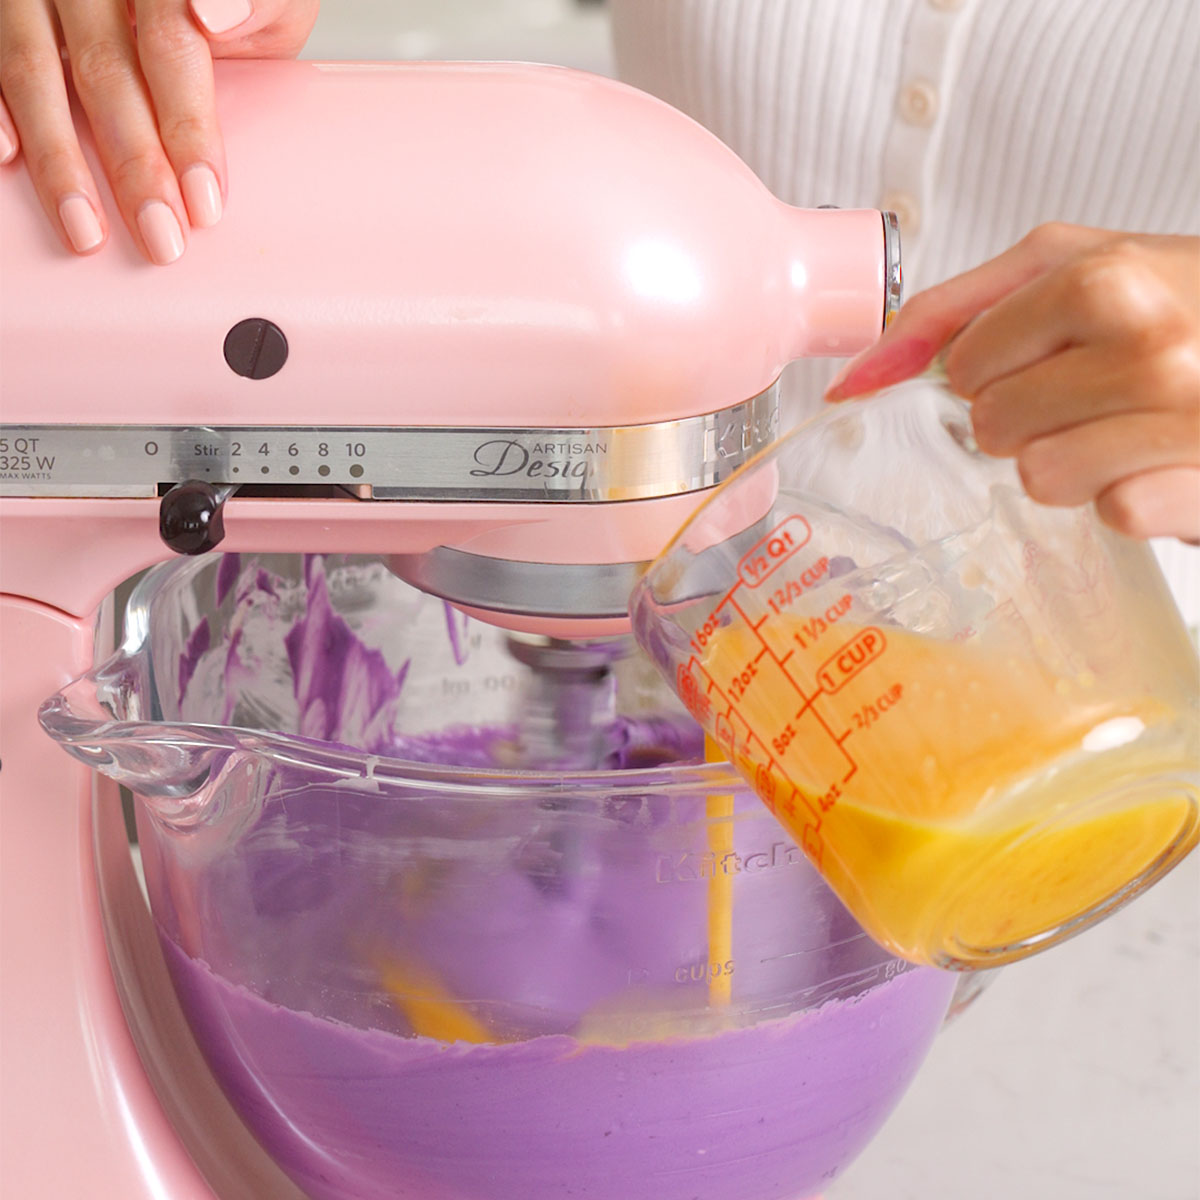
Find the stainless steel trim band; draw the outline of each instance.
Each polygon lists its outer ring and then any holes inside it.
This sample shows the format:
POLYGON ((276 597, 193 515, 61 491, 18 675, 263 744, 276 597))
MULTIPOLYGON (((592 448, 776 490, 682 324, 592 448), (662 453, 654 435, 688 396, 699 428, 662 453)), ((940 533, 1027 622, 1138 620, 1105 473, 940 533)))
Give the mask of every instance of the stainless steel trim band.
POLYGON ((894 212, 886 211, 882 213, 883 219, 885 265, 885 282, 884 307, 882 328, 886 329, 891 320, 899 310, 903 301, 903 290, 901 244, 901 234, 898 216, 894 212))
POLYGON ((777 436, 780 427, 776 383, 757 396, 726 409, 690 418, 619 427, 545 429, 429 427, 234 427, 126 425, 64 426, 0 425, 0 496, 132 497, 157 495, 159 487, 194 478, 215 484, 340 485, 355 489, 360 497, 386 500, 532 502, 607 502, 665 497, 708 488, 722 481, 777 436))

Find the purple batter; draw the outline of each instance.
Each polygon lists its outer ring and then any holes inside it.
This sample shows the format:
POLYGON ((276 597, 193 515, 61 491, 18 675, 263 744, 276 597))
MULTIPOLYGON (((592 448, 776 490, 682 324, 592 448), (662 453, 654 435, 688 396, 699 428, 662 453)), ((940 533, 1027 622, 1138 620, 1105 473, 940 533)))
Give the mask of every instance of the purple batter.
MULTIPOLYGON (((208 787, 220 820, 173 835, 138 812, 147 880, 168 964, 197 1038, 232 1102, 267 1149, 315 1200, 794 1200, 820 1190, 871 1139, 911 1080, 944 1018, 953 978, 895 963, 864 937, 756 799, 745 790, 725 799, 736 818, 719 852, 711 847, 710 795, 658 789, 647 765, 694 761, 702 755, 701 733, 686 716, 613 717, 596 742, 596 765, 638 785, 532 785, 482 797, 422 783, 411 771, 319 772, 296 753, 231 759, 208 787), (422 1018, 411 1006, 412 967, 430 976, 478 1033, 475 1042, 422 1037, 422 1018), (729 878, 732 962, 712 962, 712 877, 729 878), (730 1006, 712 1005, 711 972, 733 978, 730 1006)), ((267 677, 289 680, 290 732, 325 748, 454 766, 508 767, 522 760, 522 718, 489 724, 448 723, 408 734, 403 714, 433 628, 449 645, 451 666, 472 674, 471 622, 447 609, 399 654, 370 647, 340 614, 321 559, 305 561, 301 607, 286 607, 289 583, 228 555, 215 575, 219 614, 196 622, 171 663, 183 716, 237 725, 276 702, 255 692, 267 677)), ((362 621, 362 579, 342 591, 362 621)))
POLYGON ((617 1047, 582 1043, 562 1034, 502 1045, 452 1045, 358 1029, 277 1007, 215 975, 164 940, 177 990, 219 1079, 258 1139, 315 1200, 798 1200, 819 1190, 865 1147, 911 1081, 935 1034, 948 998, 948 980, 935 972, 908 970, 859 997, 749 1028, 696 1039, 669 1039, 617 1047))

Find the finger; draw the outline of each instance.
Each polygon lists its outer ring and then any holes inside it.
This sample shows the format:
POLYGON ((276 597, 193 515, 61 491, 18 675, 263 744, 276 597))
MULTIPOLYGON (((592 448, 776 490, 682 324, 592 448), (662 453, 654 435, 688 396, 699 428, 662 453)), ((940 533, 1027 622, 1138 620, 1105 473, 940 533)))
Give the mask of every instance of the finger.
POLYGON ((984 452, 994 456, 1012 456, 1028 443, 1086 422, 1125 413, 1195 409, 1200 390, 1200 360, 1187 344, 1166 348, 1149 357, 1130 356, 1118 342, 1104 342, 1069 348, 990 383, 975 395, 970 409, 976 442, 984 452))
POLYGON ((59 11, 75 86, 90 123, 98 153, 124 220, 144 256, 155 264, 165 265, 179 259, 185 248, 186 212, 175 175, 163 149, 124 6, 90 0, 63 0, 59 11))
POLYGON ((928 365, 939 350, 984 310, 1085 247, 1113 236, 1107 231, 1067 225, 1040 226, 1020 242, 984 264, 921 293, 905 304, 877 342, 849 363, 833 380, 826 392, 826 399, 835 401, 870 392, 907 378, 928 365))
POLYGON ((0 166, 6 165, 15 160, 19 151, 20 142, 16 127, 2 97, 0 97, 0 166))
POLYGON ((1101 343, 1142 354, 1176 337, 1188 335, 1187 319, 1167 280, 1159 274, 1151 245, 1136 239, 1112 238, 1073 257, 999 299, 959 334, 947 353, 945 365, 950 384, 958 394, 970 398, 996 380, 1071 346, 1101 343))
POLYGON ((317 5, 309 0, 189 0, 193 17, 203 31, 218 44, 217 54, 229 54, 228 50, 220 49, 221 43, 244 42, 235 53, 246 55, 254 52, 278 55, 298 52, 315 18, 317 5), (288 46, 303 26, 299 41, 291 50, 288 46))
POLYGON ((255 6, 250 0, 191 0, 190 7, 194 18, 207 34, 215 36, 229 35, 235 32, 241 33, 241 27, 248 24, 254 14, 255 6))
POLYGON ((222 215, 225 189, 225 162, 224 147, 216 117, 212 62, 207 42, 189 16, 183 0, 138 0, 136 9, 138 58, 153 102, 160 140, 180 184, 191 225, 199 229, 215 225, 222 215))
POLYGON ((1170 468, 1200 469, 1200 435, 1195 414, 1184 412, 1155 412, 1151 413, 1122 413, 1092 421, 1036 440, 1024 447, 1017 456, 1017 465, 1026 491, 1034 500, 1051 505, 1073 506, 1091 501, 1122 480, 1144 472, 1170 468))
POLYGON ((1096 511, 1101 520, 1117 531, 1136 538, 1173 537, 1194 543, 1200 542, 1200 468, 1174 467, 1142 473, 1120 481, 1102 493, 1096 500, 1096 511))
POLYGON ((0 87, 34 187, 46 215, 68 249, 80 254, 92 253, 104 244, 109 230, 96 183, 81 152, 70 109, 57 32, 49 7, 41 0, 6 7, 0 47, 0 87))
POLYGON ((211 47, 216 57, 283 58, 295 57, 302 49, 317 19, 319 0, 265 0, 262 5, 256 4, 252 19, 228 34, 211 37, 211 47))

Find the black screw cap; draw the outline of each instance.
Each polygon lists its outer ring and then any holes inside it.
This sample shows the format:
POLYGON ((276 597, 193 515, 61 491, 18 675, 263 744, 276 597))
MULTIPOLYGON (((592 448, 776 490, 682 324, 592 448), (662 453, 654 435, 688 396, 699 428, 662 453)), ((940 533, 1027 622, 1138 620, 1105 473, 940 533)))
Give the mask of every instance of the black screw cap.
POLYGON ((174 552, 185 555, 198 555, 214 549, 224 538, 223 503, 232 490, 227 487, 219 491, 205 481, 188 481, 176 486, 162 497, 160 504, 159 529, 162 540, 174 552))
POLYGON ((268 319, 257 317, 240 321, 229 330, 224 341, 223 351, 226 362, 236 374, 256 380, 270 378, 284 366, 288 355, 288 345, 286 337, 280 328, 268 319))

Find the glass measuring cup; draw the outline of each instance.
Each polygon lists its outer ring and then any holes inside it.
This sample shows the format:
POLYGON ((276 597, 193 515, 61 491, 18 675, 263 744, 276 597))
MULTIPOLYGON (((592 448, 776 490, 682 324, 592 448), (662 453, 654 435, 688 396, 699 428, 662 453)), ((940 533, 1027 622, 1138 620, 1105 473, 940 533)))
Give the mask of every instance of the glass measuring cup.
POLYGON ((1081 931, 1139 893, 1182 859, 1197 842, 1200 759, 1196 654, 1149 549, 1104 529, 1090 510, 1045 508, 1025 496, 1012 462, 987 458, 973 445, 968 409, 928 375, 857 404, 829 409, 757 457, 700 509, 645 575, 630 604, 636 637, 686 704, 797 840, 856 918, 882 944, 911 961, 953 968, 1002 965, 1081 931))

